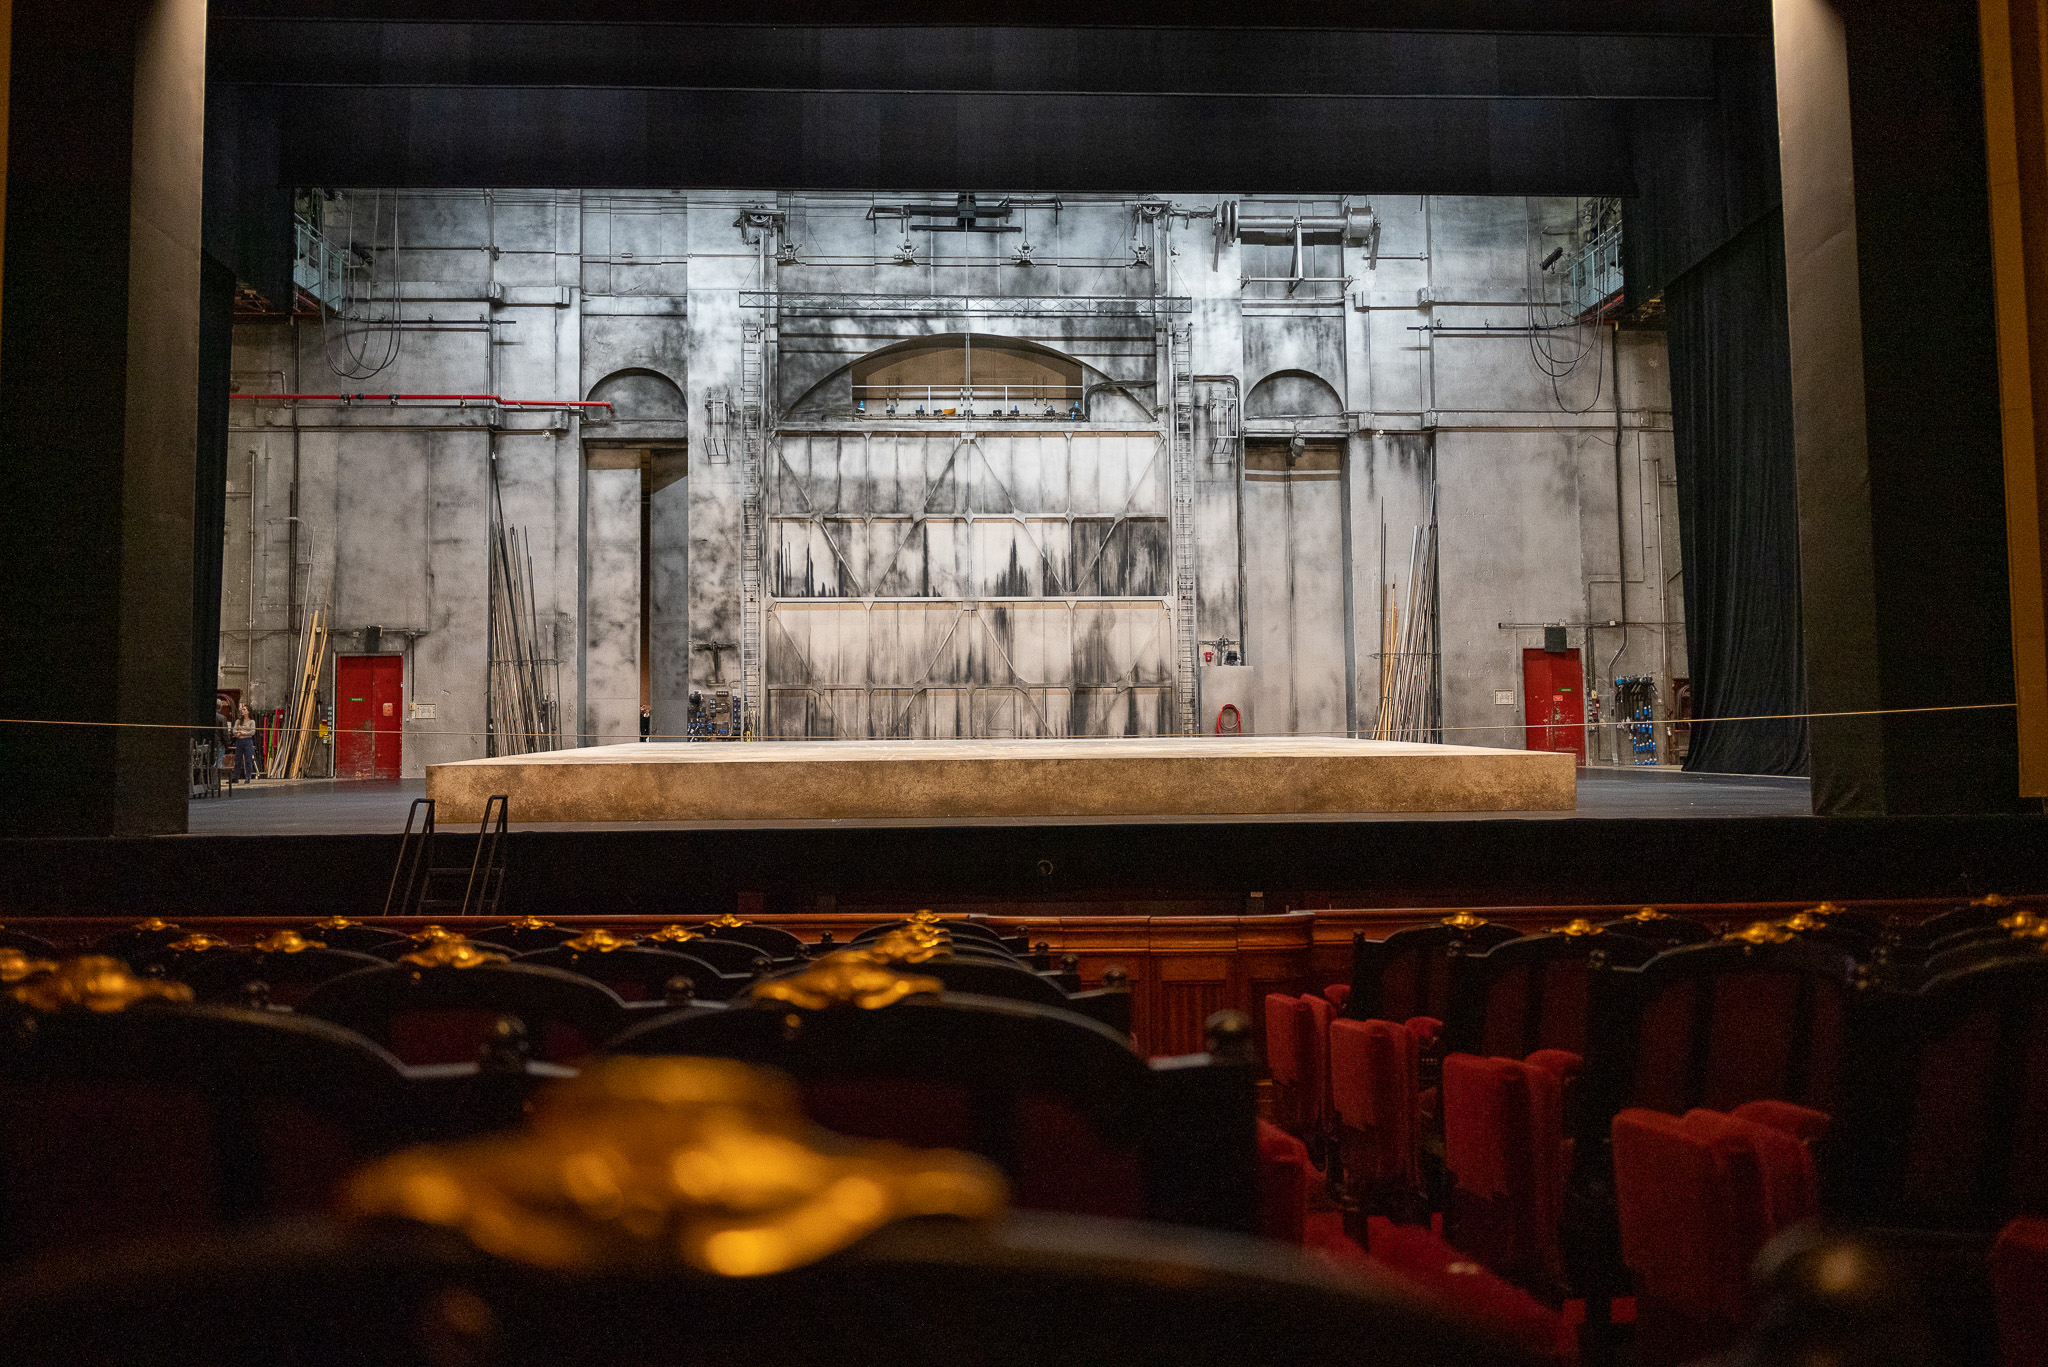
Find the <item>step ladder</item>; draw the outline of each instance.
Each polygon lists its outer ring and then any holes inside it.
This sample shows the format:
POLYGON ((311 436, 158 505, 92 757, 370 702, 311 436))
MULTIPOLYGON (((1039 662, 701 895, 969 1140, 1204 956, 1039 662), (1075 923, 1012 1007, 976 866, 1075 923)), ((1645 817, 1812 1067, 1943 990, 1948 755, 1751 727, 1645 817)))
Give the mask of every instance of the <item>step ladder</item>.
POLYGON ((435 799, 416 798, 411 806, 383 912, 384 916, 489 916, 497 914, 502 894, 508 850, 505 839, 509 831, 509 795, 497 794, 488 799, 470 866, 436 866, 433 861, 435 828, 435 799))

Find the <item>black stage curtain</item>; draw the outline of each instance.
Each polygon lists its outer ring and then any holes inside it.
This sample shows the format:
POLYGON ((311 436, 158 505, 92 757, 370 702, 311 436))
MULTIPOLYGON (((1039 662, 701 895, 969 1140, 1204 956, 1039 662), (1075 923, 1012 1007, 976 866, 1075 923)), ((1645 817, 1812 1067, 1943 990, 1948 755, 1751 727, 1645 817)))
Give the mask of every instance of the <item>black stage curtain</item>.
MULTIPOLYGON (((1689 670, 1696 718, 1784 715, 1804 711, 1796 470, 1794 460, 1782 219, 1773 208, 1669 284, 1666 295, 1689 670)), ((1692 728, 1687 771, 1800 776, 1808 771, 1808 736, 1804 720, 1711 723, 1692 728)))

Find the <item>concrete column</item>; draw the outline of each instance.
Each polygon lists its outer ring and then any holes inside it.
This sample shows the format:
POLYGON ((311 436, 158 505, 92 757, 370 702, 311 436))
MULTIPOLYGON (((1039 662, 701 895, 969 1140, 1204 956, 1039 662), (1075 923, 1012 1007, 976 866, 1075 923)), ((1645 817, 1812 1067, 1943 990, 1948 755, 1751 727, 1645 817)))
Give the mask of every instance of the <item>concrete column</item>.
POLYGON ((203 0, 111 4, 23 0, 14 5, 9 96, 4 332, 0 332, 0 406, 9 415, 0 439, 13 490, 0 549, 17 587, 0 619, 0 709, 6 716, 128 723, 131 729, 9 728, 0 789, 8 794, 4 831, 23 834, 177 833, 186 829, 187 721, 192 678, 194 488, 199 375, 200 215, 206 7, 203 0))

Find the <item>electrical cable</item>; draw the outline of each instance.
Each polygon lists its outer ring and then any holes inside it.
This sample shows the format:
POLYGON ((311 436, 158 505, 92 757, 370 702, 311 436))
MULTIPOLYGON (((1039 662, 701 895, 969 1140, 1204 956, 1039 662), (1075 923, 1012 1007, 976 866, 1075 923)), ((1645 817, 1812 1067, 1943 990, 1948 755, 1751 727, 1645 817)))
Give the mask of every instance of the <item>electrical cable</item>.
MULTIPOLYGON (((316 294, 320 309, 322 355, 332 373, 359 382, 373 377, 397 362, 403 349, 400 213, 400 191, 394 188, 391 233, 392 286, 389 317, 382 326, 382 350, 373 364, 372 351, 379 343, 370 340, 359 344, 348 332, 346 314, 340 332, 341 347, 347 358, 348 365, 338 364, 329 328, 330 310, 326 297, 316 294)), ((343 302, 350 312, 360 311, 366 324, 375 322, 368 316, 374 303, 374 262, 365 267, 360 277, 363 291, 359 301, 356 294, 356 276, 348 273, 356 254, 353 241, 356 213, 352 203, 348 214, 349 234, 343 257, 343 302)), ((370 251, 375 251, 381 228, 382 191, 373 191, 373 217, 370 235, 370 251)))

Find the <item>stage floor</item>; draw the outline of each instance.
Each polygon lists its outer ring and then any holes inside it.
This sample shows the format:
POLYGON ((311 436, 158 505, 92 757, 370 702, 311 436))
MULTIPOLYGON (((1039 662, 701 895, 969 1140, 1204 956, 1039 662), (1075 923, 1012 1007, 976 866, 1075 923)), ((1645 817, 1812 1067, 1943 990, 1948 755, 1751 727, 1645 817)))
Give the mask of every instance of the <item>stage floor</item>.
MULTIPOLYGON (((1325 814, 1302 817, 1257 816, 1124 818, 1124 824, 1252 822, 1335 822, 1359 819, 1402 822, 1539 821, 1595 821, 1625 819, 1725 819, 1811 816, 1808 779, 1684 773, 1669 769, 1595 769, 1579 770, 1575 810, 1432 813, 1325 814)), ((229 797, 191 802, 189 831, 197 836, 393 835, 403 827, 411 800, 425 795, 425 780, 313 780, 265 781, 236 789, 229 797)), ((621 830, 688 830, 730 828, 897 827, 1105 824, 1102 819, 1048 818, 896 818, 883 820, 604 823, 621 830)), ((545 831, 591 830, 592 824, 522 820, 516 807, 512 813, 514 829, 545 831)))
POLYGON ((475 821, 491 794, 508 794, 512 810, 533 821, 595 823, 666 821, 1087 818, 1107 819, 1570 810, 1575 804, 1572 757, 1550 752, 1319 737, 1256 737, 1237 740, 1160 737, 1139 739, 621 744, 429 766, 425 787, 443 821, 475 821))

